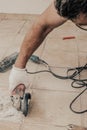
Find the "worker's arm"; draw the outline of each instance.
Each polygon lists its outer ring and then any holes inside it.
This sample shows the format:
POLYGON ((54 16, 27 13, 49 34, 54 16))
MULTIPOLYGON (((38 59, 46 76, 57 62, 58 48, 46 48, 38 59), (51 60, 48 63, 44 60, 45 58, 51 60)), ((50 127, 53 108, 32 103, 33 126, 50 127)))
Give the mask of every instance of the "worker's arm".
POLYGON ((65 22, 66 20, 66 19, 58 15, 56 10, 54 6, 54 3, 52 3, 39 17, 35 23, 33 25, 26 35, 23 41, 20 51, 19 55, 11 72, 9 78, 9 88, 10 92, 14 92, 13 91, 18 85, 23 84, 27 89, 29 83, 28 74, 26 72, 26 68, 25 70, 26 64, 28 59, 32 54, 39 46, 42 42, 49 32, 51 32, 54 28, 59 26, 65 22))
POLYGON ((16 61, 15 66, 19 68, 25 68, 26 64, 28 59, 32 54, 39 46, 45 38, 49 32, 51 32, 54 28, 59 26, 65 22, 66 20, 66 19, 57 14, 57 12, 54 5, 54 1, 39 17, 35 23, 33 25, 26 35, 23 41, 20 51, 19 55, 16 61))

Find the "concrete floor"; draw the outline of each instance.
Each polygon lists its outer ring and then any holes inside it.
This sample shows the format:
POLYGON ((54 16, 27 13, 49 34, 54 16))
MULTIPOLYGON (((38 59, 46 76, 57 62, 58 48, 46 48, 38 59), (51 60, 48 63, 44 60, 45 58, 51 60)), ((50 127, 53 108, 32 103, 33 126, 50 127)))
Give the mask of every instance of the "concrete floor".
MULTIPOLYGON (((73 99, 82 89, 75 89, 71 87, 71 81, 69 80, 61 80, 54 77, 50 74, 48 73, 39 73, 41 74, 33 75, 29 75, 29 81, 31 82, 32 98, 32 107, 28 116, 26 117, 22 117, 21 122, 19 123, 11 121, 0 121, 0 130, 54 130, 64 130, 68 129, 65 127, 69 124, 72 124, 79 125, 87 127, 87 113, 80 115, 74 113, 69 109, 69 105, 70 103, 73 99)), ((39 57, 47 62, 52 68, 55 73, 62 75, 66 75, 66 71, 68 67, 75 67, 83 65, 87 62, 87 32, 81 30, 75 26, 72 22, 68 21, 63 25, 61 27, 57 28, 50 33, 41 45, 35 52, 34 54, 39 56, 39 57), (66 36, 75 36, 75 39, 65 40, 62 39, 66 36)), ((25 34, 37 17, 36 15, 18 15, 0 14, 0 60, 16 51, 18 51, 20 47, 25 34)), ((7 92, 8 94, 8 79, 10 71, 11 70, 8 71, 0 74, 0 92, 7 92)), ((87 93, 85 92, 79 99, 75 104, 75 109, 78 110, 87 109, 87 104, 86 97, 87 93)), ((27 64, 27 69, 30 71, 34 71, 46 69, 43 65, 38 65, 29 61, 27 64)), ((87 72, 85 72, 80 76, 83 77, 87 77, 87 72)))

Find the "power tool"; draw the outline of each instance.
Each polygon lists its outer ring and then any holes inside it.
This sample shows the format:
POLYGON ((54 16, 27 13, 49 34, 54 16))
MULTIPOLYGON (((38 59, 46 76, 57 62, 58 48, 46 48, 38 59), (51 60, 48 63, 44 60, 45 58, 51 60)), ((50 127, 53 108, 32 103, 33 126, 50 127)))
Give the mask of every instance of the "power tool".
MULTIPOLYGON (((0 71, 1 73, 5 72, 12 67, 12 66, 15 62, 17 58, 19 53, 17 52, 15 52, 10 55, 4 58, 0 63, 0 71)), ((32 55, 29 59, 34 62, 39 64, 39 57, 34 55, 32 55)))
POLYGON ((30 93, 24 93, 23 96, 19 96, 19 94, 16 94, 12 96, 11 97, 12 106, 17 109, 17 110, 22 112, 24 115, 25 116, 29 115, 28 114, 29 108, 30 107, 31 95, 30 93))

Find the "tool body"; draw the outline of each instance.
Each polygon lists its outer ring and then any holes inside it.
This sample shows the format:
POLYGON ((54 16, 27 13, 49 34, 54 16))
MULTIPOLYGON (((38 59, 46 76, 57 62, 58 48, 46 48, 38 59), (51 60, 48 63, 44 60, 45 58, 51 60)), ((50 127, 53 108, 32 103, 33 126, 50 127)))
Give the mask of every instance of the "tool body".
MULTIPOLYGON (((17 52, 15 52, 10 55, 6 57, 2 60, 0 62, 0 71, 1 73, 5 72, 12 67, 12 66, 15 62, 17 58, 19 53, 17 52)), ((39 61, 39 57, 34 55, 30 55, 32 56, 28 59, 36 63, 40 64, 39 61)))
POLYGON ((21 97, 20 95, 19 97, 19 94, 12 95, 11 98, 12 106, 17 109, 17 110, 22 112, 24 115, 25 116, 29 115, 28 114, 29 108, 30 107, 31 95, 30 93, 23 93, 25 94, 21 97))
POLYGON ((11 68, 13 64, 14 64, 16 59, 17 59, 18 53, 16 52, 4 58, 0 63, 0 72, 4 72, 11 68))

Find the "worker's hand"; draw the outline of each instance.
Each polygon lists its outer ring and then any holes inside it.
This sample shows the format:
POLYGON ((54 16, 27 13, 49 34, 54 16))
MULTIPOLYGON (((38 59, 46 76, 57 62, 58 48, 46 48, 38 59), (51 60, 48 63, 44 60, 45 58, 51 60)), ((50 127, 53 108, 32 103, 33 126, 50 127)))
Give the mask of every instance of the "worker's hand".
POLYGON ((11 93, 12 93, 12 92, 18 85, 22 84, 27 88, 29 84, 29 80, 28 73, 27 73, 25 68, 23 69, 18 68, 14 66, 13 67, 10 74, 9 79, 9 89, 11 93))

